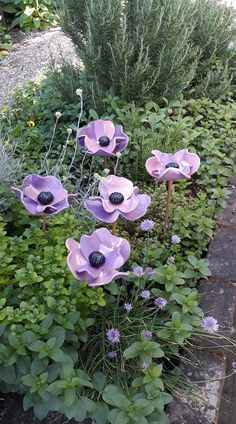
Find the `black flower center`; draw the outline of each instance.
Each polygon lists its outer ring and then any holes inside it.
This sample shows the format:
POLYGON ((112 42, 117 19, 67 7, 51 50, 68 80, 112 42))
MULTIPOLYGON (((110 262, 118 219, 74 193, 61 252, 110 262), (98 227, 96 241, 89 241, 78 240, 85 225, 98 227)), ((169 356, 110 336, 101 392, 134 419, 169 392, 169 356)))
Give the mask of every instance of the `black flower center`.
POLYGON ((44 191, 40 192, 37 199, 38 199, 39 203, 43 205, 47 205, 51 203, 53 201, 54 197, 52 193, 48 191, 44 191))
POLYGON ((99 144, 103 147, 105 147, 109 145, 110 141, 109 137, 105 136, 101 136, 99 139, 99 144))
POLYGON ((124 200, 124 198, 123 194, 118 192, 113 192, 115 193, 111 193, 109 197, 109 200, 112 204, 117 205, 121 204, 124 200))
POLYGON ((167 164, 166 167, 167 168, 177 168, 178 170, 179 166, 178 164, 174 162, 171 162, 167 164))
POLYGON ((95 268, 98 268, 105 264, 106 259, 104 255, 99 251, 93 251, 89 256, 89 261, 91 266, 95 268))

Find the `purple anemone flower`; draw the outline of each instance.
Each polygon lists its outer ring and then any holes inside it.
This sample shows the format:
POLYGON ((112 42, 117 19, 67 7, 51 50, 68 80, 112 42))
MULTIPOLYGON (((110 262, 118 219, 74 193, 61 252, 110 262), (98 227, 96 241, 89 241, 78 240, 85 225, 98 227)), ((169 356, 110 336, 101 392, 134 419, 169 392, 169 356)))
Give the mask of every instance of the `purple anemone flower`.
POLYGON ((24 206, 31 215, 54 215, 69 207, 69 202, 77 196, 74 194, 68 194, 67 190, 64 189, 59 179, 53 176, 48 176, 44 177, 34 174, 32 174, 24 178, 22 185, 22 190, 12 187, 12 189, 20 200, 24 206))
POLYGON ((111 121, 107 120, 103 120, 99 119, 90 123, 89 125, 78 130, 77 136, 77 140, 81 147, 85 149, 89 154, 103 156, 116 156, 116 154, 123 151, 126 147, 128 143, 128 137, 123 131, 123 127, 120 125, 115 126, 111 121))
POLYGON ((80 240, 80 243, 71 238, 66 241, 66 245, 69 251, 69 254, 67 258, 67 263, 74 277, 79 280, 87 280, 89 286, 94 287, 107 284, 116 279, 128 275, 130 272, 122 272, 116 271, 128 260, 130 253, 130 246, 127 240, 113 235, 105 228, 99 228, 93 232, 90 236, 83 235, 80 240))
POLYGON ((117 329, 112 328, 107 331, 106 336, 108 341, 114 344, 115 343, 119 342, 120 340, 120 333, 118 329, 117 329))
POLYGON ((174 154, 170 154, 164 153, 158 150, 153 150, 152 153, 155 156, 150 158, 146 161, 146 168, 149 174, 155 178, 160 181, 172 181, 184 179, 190 179, 192 174, 194 174, 198 169, 200 165, 200 159, 198 155, 193 153, 188 152, 188 149, 183 149, 174 154))
POLYGON ((138 194, 139 190, 138 187, 134 187, 132 182, 126 178, 110 175, 103 179, 99 184, 99 190, 102 197, 91 197, 85 202, 85 206, 89 212, 91 212, 96 219, 108 223, 112 223, 116 221, 121 214, 127 220, 133 221, 143 216, 146 212, 151 200, 150 196, 143 194, 138 194))

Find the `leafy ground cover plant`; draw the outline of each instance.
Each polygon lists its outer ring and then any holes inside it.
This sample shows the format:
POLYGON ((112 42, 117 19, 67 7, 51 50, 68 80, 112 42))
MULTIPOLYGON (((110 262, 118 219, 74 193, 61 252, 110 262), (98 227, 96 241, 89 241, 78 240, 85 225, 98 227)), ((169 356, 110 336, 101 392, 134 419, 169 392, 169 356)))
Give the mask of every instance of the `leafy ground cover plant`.
MULTIPOLYGON (((79 421, 91 416, 99 424, 127 423, 160 424, 168 423, 165 406, 171 401, 171 392, 178 379, 178 359, 197 336, 216 332, 219 326, 213 317, 204 317, 198 305, 200 297, 195 286, 199 278, 206 278, 211 274, 204 256, 215 227, 215 217, 220 206, 224 205, 229 175, 233 172, 235 137, 234 121, 236 109, 230 98, 213 102, 207 98, 171 103, 162 108, 150 101, 143 109, 131 103, 123 105, 120 99, 109 96, 104 101, 107 111, 103 119, 111 119, 117 124, 122 124, 129 137, 129 144, 118 160, 109 158, 108 169, 133 180, 141 188, 141 192, 150 194, 152 202, 145 217, 135 222, 119 221, 118 236, 130 240, 131 256, 123 271, 131 271, 127 278, 95 289, 89 287, 85 281, 77 281, 70 273, 66 265, 65 241, 69 236, 79 241, 82 234, 90 234, 97 223, 91 221, 91 216, 79 205, 90 195, 89 188, 105 178, 103 158, 87 156, 82 150, 76 151, 75 167, 68 171, 74 152, 74 141, 70 139, 63 163, 58 172, 72 193, 80 173, 87 177, 82 197, 74 207, 48 220, 47 238, 43 240, 38 217, 29 217, 25 210, 9 195, 4 197, 0 222, 1 240, 0 254, 2 267, 0 303, 0 358, 1 376, 0 389, 5 392, 16 391, 23 394, 25 410, 33 406, 36 415, 41 419, 50 411, 56 411, 79 421), (155 184, 144 170, 144 164, 154 147, 162 150, 164 140, 167 153, 187 146, 198 153, 202 164, 195 178, 189 182, 179 182, 174 189, 169 229, 166 240, 161 237, 166 195, 165 183, 155 184)), ((10 130, 8 110, 3 111, 2 129, 16 146, 16 153, 26 159, 18 179, 41 168, 41 155, 45 156, 50 147, 49 168, 54 170, 67 139, 67 129, 75 131, 79 105, 66 105, 46 81, 42 87, 32 86, 23 90, 22 105, 18 94, 12 109, 10 130), (58 120, 52 145, 50 133, 54 127, 58 120)), ((90 110, 90 116, 82 114, 82 125, 98 117, 97 112, 90 110)))
POLYGON ((44 29, 49 26, 55 24, 56 17, 55 14, 55 2, 52 0, 3 0, 3 6, 2 11, 7 14, 11 22, 11 28, 18 26, 27 32, 36 30, 40 29, 44 29))

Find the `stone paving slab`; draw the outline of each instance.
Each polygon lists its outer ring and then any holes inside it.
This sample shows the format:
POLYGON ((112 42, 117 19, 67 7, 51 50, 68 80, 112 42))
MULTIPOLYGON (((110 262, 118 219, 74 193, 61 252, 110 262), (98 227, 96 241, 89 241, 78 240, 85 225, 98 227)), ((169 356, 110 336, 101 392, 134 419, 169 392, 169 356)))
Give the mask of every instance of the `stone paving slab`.
POLYGON ((209 261, 209 266, 213 276, 224 281, 236 282, 236 228, 229 228, 219 227, 216 232, 214 237, 211 243, 210 243, 208 255, 207 257, 209 261))
POLYGON ((217 218, 217 221, 220 226, 233 228, 231 227, 236 227, 236 188, 234 184, 230 189, 231 193, 227 202, 227 206, 217 218))
MULTIPOLYGON (((206 316, 209 315, 214 317, 218 322, 220 326, 219 333, 227 338, 232 337, 232 331, 234 320, 236 300, 236 283, 228 283, 220 281, 213 278, 205 282, 204 280, 199 283, 199 291, 203 296, 200 303, 200 307, 204 312, 206 316)), ((202 343, 207 347, 216 347, 220 345, 227 345, 230 343, 225 339, 219 338, 215 336, 211 338, 202 338, 200 344, 202 347, 202 343)))
POLYGON ((205 351, 201 351, 194 354, 197 356, 191 356, 187 359, 191 360, 191 364, 186 364, 182 361, 181 368, 181 375, 184 380, 188 379, 188 383, 183 383, 185 387, 189 384, 189 388, 185 389, 179 389, 173 402, 169 405, 168 412, 170 424, 216 424, 218 419, 219 409, 219 404, 221 396, 223 384, 223 380, 225 373, 226 361, 225 357, 214 355, 205 351), (193 392, 192 396, 190 392, 191 388, 193 392))

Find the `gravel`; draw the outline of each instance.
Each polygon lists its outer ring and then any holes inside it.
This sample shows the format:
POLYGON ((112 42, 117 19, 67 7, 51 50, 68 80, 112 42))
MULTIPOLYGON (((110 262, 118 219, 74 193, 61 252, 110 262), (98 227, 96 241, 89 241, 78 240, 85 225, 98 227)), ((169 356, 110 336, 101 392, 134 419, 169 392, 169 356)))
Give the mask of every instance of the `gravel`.
POLYGON ((13 92, 18 88, 23 86, 26 82, 37 80, 46 71, 49 66, 50 62, 54 61, 57 67, 61 65, 62 57, 66 60, 76 65, 80 65, 75 52, 74 46, 71 40, 63 33, 59 27, 51 28, 43 32, 39 31, 28 35, 20 31, 17 32, 13 37, 13 51, 7 56, 0 61, 0 110, 4 104, 8 102, 13 92))

